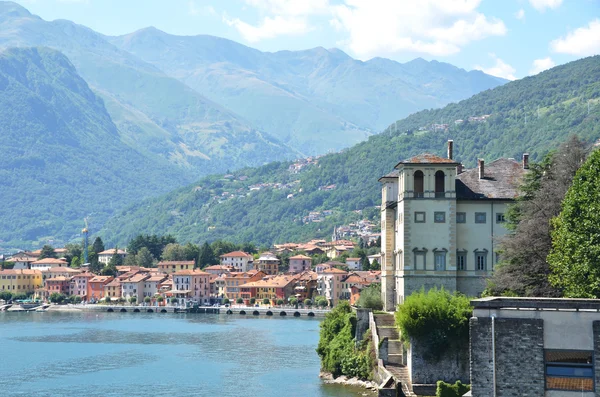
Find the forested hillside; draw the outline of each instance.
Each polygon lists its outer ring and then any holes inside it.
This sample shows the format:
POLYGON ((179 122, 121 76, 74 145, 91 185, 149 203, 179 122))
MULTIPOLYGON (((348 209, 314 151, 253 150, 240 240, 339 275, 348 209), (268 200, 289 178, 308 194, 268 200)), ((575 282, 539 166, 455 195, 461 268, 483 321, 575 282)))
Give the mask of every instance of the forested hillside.
POLYGON ((456 158, 471 167, 479 157, 491 161, 499 157, 520 157, 523 152, 529 152, 535 161, 573 133, 590 142, 600 139, 600 56, 594 56, 559 66, 538 75, 509 83, 438 110, 422 111, 396 122, 380 134, 341 153, 326 155, 301 168, 290 163, 274 163, 258 168, 240 170, 229 176, 212 176, 162 197, 146 201, 130 208, 109 222, 101 234, 113 243, 123 243, 140 233, 174 234, 181 241, 198 241, 222 238, 240 242, 251 241, 257 244, 329 236, 334 225, 361 216, 378 216, 374 206, 379 205, 380 193, 377 179, 389 171, 401 160, 424 151, 444 155, 446 139, 454 139, 456 158), (333 214, 320 223, 303 222, 309 211, 333 210, 333 214), (356 214, 354 210, 362 210, 363 214, 356 214))
POLYGON ((371 134, 379 132, 396 119, 425 108, 436 108, 451 102, 461 100, 481 91, 503 84, 506 80, 487 75, 480 71, 466 71, 449 64, 419 59, 403 64, 387 59, 376 58, 366 62, 354 59, 339 49, 326 49, 321 47, 299 51, 262 52, 227 39, 207 35, 187 36, 170 35, 155 28, 146 28, 124 36, 107 38, 113 43, 181 81, 207 97, 241 115, 258 127, 307 155, 323 153, 330 149, 339 150, 364 140, 371 134))
POLYGON ((172 185, 185 183, 183 176, 168 162, 148 158, 121 142, 118 131, 107 112, 101 99, 95 95, 63 54, 47 48, 14 48, 0 52, 0 130, 2 141, 0 148, 0 175, 2 198, 0 209, 0 239, 9 245, 32 242, 57 238, 71 238, 82 229, 83 218, 92 212, 96 221, 104 220, 118 208, 139 199, 168 191, 172 185))

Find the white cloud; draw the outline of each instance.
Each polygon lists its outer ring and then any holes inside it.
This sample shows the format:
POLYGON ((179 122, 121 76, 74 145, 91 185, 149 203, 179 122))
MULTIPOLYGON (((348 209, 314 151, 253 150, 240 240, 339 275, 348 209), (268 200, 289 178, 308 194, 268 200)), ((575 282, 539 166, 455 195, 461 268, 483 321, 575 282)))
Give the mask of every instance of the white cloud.
POLYGON ((589 23, 587 27, 581 27, 568 33, 566 37, 562 37, 551 42, 550 47, 554 52, 580 56, 586 56, 598 54, 600 53, 600 19, 595 19, 589 23))
POLYGON ((303 18, 275 16, 274 18, 269 17, 265 17, 259 25, 255 26, 249 24, 237 18, 233 19, 229 19, 224 15, 224 21, 230 26, 234 26, 246 40, 253 43, 264 39, 273 38, 282 35, 296 35, 308 32, 311 29, 303 18))
POLYGON ((329 4, 329 0, 244 0, 249 5, 271 14, 283 16, 304 16, 328 12, 329 4))
POLYGON ((561 5, 563 0, 529 0, 530 5, 539 11, 545 11, 546 8, 552 9, 556 9, 557 8, 561 5))
POLYGON ((519 11, 515 13, 515 18, 521 20, 525 18, 525 13, 524 9, 520 9, 519 11))
POLYGON ((479 65, 474 66, 474 69, 483 71, 485 73, 494 76, 504 78, 510 80, 515 80, 516 78, 514 74, 517 70, 492 53, 490 57, 494 59, 495 63, 493 66, 486 68, 479 65))
POLYGON ((555 66, 556 65, 554 61, 549 57, 548 57, 541 59, 537 59, 533 61, 532 67, 529 72, 530 75, 534 75, 551 68, 555 66))
POLYGON ((416 0, 410 1, 384 0, 345 0, 344 5, 332 6, 333 18, 330 22, 338 31, 347 32, 349 36, 346 41, 350 50, 359 57, 365 59, 375 56, 387 55, 403 51, 408 51, 439 56, 449 55, 459 52, 461 47, 472 41, 480 40, 486 37, 504 35, 507 29, 501 20, 488 17, 476 11, 481 0, 416 0))
POLYGON ((214 16, 217 14, 214 8, 210 5, 204 6, 199 7, 194 0, 190 0, 188 3, 188 13, 193 16, 199 16, 197 15, 208 16, 214 16))

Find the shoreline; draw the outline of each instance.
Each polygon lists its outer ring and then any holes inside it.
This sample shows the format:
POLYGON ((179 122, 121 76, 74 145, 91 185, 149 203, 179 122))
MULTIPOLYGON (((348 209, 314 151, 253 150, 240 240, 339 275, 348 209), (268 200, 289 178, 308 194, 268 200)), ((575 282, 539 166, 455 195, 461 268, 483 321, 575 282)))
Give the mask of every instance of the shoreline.
POLYGON ((329 384, 334 384, 354 387, 361 388, 365 390, 373 393, 377 393, 378 389, 378 385, 373 381, 369 381, 361 380, 357 378, 349 378, 346 376, 342 375, 336 378, 333 378, 332 374, 327 372, 320 372, 319 377, 324 383, 329 384))

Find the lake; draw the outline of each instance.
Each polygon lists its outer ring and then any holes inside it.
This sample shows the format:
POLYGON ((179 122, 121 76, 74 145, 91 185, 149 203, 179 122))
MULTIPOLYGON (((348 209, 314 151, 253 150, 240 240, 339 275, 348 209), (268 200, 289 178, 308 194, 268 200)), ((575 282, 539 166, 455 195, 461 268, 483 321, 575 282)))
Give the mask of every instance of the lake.
POLYGON ((318 342, 320 320, 312 318, 247 317, 213 314, 129 313, 68 313, 54 312, 10 313, 0 312, 0 396, 178 396, 318 396, 328 397, 361 396, 365 391, 344 386, 323 384, 319 377, 319 359, 315 351, 318 342))

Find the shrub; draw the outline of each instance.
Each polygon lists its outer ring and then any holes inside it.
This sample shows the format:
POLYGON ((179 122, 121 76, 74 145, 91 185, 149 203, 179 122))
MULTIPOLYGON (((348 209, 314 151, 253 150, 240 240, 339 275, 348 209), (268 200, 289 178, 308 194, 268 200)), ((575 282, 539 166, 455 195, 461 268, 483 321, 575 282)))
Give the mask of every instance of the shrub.
POLYGON ((55 292, 51 294, 49 298, 50 302, 55 303, 62 303, 65 299, 66 298, 65 295, 58 293, 55 292))
POLYGON ((290 299, 289 302, 290 304, 295 306, 298 302, 297 298, 294 297, 290 299))
POLYGON ((357 302, 357 306, 364 308, 369 308, 375 310, 383 310, 383 302, 381 298, 381 283, 376 283, 372 284, 361 291, 360 296, 357 302))
POLYGON ((73 304, 79 304, 83 301, 82 300, 81 296, 75 295, 73 295, 69 297, 69 301, 73 304))
POLYGON ((150 303, 151 302, 151 298, 147 296, 147 297, 144 298, 144 302, 146 303, 150 303))
POLYGON ((137 301, 137 297, 133 296, 129 298, 129 302, 133 304, 135 304, 137 301))
POLYGON ((231 301, 227 298, 226 297, 223 301, 223 304, 229 304, 230 302, 231 301))
POLYGON ((256 299, 255 298, 251 298, 250 300, 250 304, 253 305, 256 303, 256 299))
POLYGON ((12 293, 7 291, 4 291, 0 292, 0 300, 8 301, 11 300, 12 296, 12 293))
POLYGON ((423 289, 408 296, 403 304, 399 305, 395 316, 396 324, 400 329, 402 338, 406 343, 413 339, 420 342, 424 349, 423 354, 425 358, 438 358, 449 348, 468 349, 469 322, 472 312, 469 298, 461 294, 456 293, 452 294, 443 289, 434 288, 425 293, 423 289))
POLYGON ((160 295, 156 298, 157 302, 163 302, 164 300, 163 296, 160 296, 160 295))
POLYGON ((111 299, 109 296, 106 296, 104 300, 106 302, 104 303, 110 304, 112 300, 111 299))
POLYGON ((310 299, 306 299, 304 302, 304 305, 308 307, 311 307, 312 305, 312 301, 310 299))
POLYGON ((276 303, 276 304, 280 306, 284 304, 284 301, 282 299, 278 299, 276 303))
POLYGON ((243 303, 243 299, 241 298, 237 298, 236 301, 237 304, 239 304, 243 303))
POLYGON ((268 298, 264 298, 262 302, 264 303, 262 304, 268 305, 266 304, 270 304, 270 300, 268 298))
POLYGON ((470 386, 462 384, 459 379, 455 384, 451 384, 440 381, 437 382, 436 397, 461 397, 470 390, 470 386))

